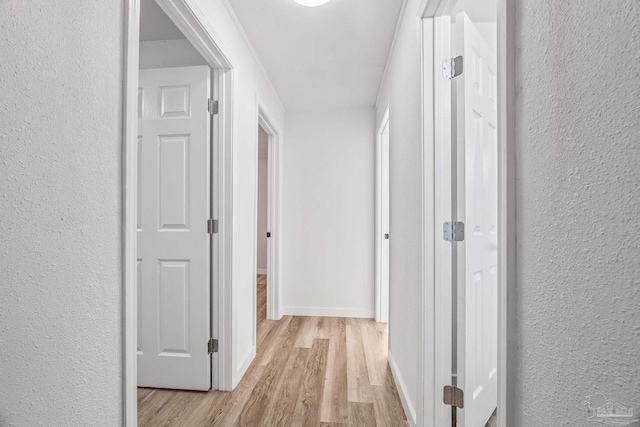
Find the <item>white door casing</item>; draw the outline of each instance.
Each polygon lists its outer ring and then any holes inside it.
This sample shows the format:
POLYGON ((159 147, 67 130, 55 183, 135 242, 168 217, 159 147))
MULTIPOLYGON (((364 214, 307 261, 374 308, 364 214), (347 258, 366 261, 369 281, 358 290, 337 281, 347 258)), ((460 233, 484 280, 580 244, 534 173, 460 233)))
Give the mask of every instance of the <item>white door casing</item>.
POLYGON ((459 411, 458 421, 465 427, 483 427, 497 406, 498 296, 497 280, 498 244, 498 150, 496 53, 483 38, 466 14, 462 12, 456 16, 456 52, 454 56, 462 55, 464 59, 464 71, 454 82, 457 100, 456 117, 457 145, 457 218, 465 223, 464 241, 458 243, 457 257, 457 378, 458 386, 464 390, 465 396, 464 409, 459 411))
POLYGON ((376 269, 375 273, 376 279, 375 290, 376 308, 375 321, 385 323, 389 321, 389 289, 390 229, 389 170, 389 137, 390 133, 389 108, 387 107, 378 130, 376 141, 376 257, 376 269))
POLYGON ((210 335, 210 238, 206 228, 210 212, 210 119, 207 109, 207 102, 210 92, 210 70, 208 66, 198 66, 161 69, 143 70, 139 74, 138 171, 138 217, 137 222, 138 252, 138 386, 198 390, 208 390, 211 386, 211 361, 207 346, 210 335))
POLYGON ((383 239, 382 237, 381 288, 381 322, 389 322, 389 317, 390 269, 389 271, 390 263, 390 185, 389 136, 389 122, 388 119, 381 136, 381 146, 382 156, 381 175, 382 181, 381 185, 382 195, 382 207, 381 218, 383 239))

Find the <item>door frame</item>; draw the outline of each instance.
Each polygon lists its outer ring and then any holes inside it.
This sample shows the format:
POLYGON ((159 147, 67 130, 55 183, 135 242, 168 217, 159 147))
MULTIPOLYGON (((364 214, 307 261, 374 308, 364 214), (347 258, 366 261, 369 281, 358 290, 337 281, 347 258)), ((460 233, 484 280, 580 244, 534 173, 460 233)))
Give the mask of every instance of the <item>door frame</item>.
MULTIPOLYGON (((422 156, 422 217, 423 221, 422 250, 423 256, 422 273, 423 281, 420 291, 419 358, 418 425, 446 425, 450 424, 450 409, 442 404, 442 387, 449 382, 451 375, 451 319, 444 317, 440 307, 451 306, 450 285, 452 281, 452 245, 442 239, 442 222, 452 220, 451 190, 453 183, 451 177, 451 144, 442 143, 451 140, 451 130, 444 119, 448 114, 440 106, 451 106, 450 81, 442 78, 441 69, 442 60, 450 55, 450 24, 443 17, 450 13, 458 0, 423 0, 418 13, 421 34, 422 72, 422 127, 423 133, 422 156)), ((515 385, 515 351, 516 326, 515 305, 516 282, 515 147, 515 6, 513 0, 497 0, 498 120, 498 352, 498 426, 505 427, 515 425, 514 407, 515 385)))
MULTIPOLYGON (((383 133, 390 123, 390 116, 389 105, 387 105, 381 120, 377 128, 376 137, 376 193, 375 218, 376 224, 375 245, 375 321, 385 323, 389 322, 389 280, 386 284, 386 289, 383 288, 382 275, 382 268, 383 262, 382 249, 384 242, 383 236, 382 215, 382 142, 383 133)), ((389 173, 389 159, 387 156, 387 173, 389 173)))
MULTIPOLYGON (((218 339, 220 351, 212 356, 212 389, 231 390, 233 366, 232 351, 232 253, 233 240, 232 229, 233 207, 232 200, 233 178, 232 113, 234 94, 233 65, 226 55, 210 24, 200 10, 193 6, 191 0, 155 0, 161 8, 205 59, 213 70, 212 81, 213 94, 220 104, 219 114, 214 116, 212 126, 212 217, 219 220, 219 232, 212 237, 211 263, 211 334, 218 339)), ((123 373, 123 425, 130 427, 137 426, 137 246, 136 229, 137 207, 137 133, 140 9, 140 0, 125 0, 123 110, 122 178, 123 230, 122 264, 123 268, 123 373)))
MULTIPOLYGON (((282 318, 280 295, 280 242, 281 230, 280 211, 281 189, 280 157, 281 153, 280 140, 280 133, 258 100, 257 104, 258 108, 255 144, 256 158, 255 169, 256 173, 254 223, 254 276, 257 290, 257 230, 258 206, 258 155, 259 137, 258 126, 262 127, 268 136, 268 190, 267 227, 272 236, 267 239, 267 319, 272 320, 278 320, 282 318)), ((256 345, 257 325, 253 321, 253 344, 256 345)), ((257 295, 254 291, 254 309, 257 305, 257 295)))

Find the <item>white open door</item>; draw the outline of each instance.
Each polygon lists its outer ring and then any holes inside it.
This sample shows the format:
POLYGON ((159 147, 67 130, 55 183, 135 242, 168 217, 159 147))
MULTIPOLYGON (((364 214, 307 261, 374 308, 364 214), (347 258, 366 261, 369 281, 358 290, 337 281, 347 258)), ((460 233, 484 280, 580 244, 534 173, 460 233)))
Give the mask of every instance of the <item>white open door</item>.
POLYGON ((210 71, 208 66, 140 70, 139 80, 138 175, 138 386, 198 390, 208 390, 211 386, 211 363, 207 345, 210 335, 210 275, 209 258, 210 246, 207 225, 210 203, 209 169, 210 159, 210 119, 207 109, 207 103, 210 92, 210 71))
POLYGON ((457 243, 457 324, 453 327, 457 334, 457 361, 455 369, 457 376, 457 386, 464 391, 464 408, 458 411, 458 426, 471 427, 484 427, 497 406, 497 258, 498 183, 497 166, 497 104, 496 55, 466 14, 462 12, 455 17, 455 56, 462 55, 464 59, 464 72, 453 81, 456 104, 455 112, 457 185, 455 203, 458 220, 465 223, 464 241, 457 243))

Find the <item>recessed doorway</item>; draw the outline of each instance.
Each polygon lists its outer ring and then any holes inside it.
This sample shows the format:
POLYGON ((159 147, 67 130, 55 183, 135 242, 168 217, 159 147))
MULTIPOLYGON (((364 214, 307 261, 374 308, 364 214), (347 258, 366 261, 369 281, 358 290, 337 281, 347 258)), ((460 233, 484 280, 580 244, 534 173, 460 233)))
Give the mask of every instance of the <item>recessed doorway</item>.
POLYGON ((255 318, 254 343, 257 343, 258 327, 264 320, 279 320, 282 316, 280 307, 279 276, 280 208, 279 137, 280 133, 271 122, 268 116, 262 108, 258 107, 257 127, 255 143, 256 158, 255 163, 255 206, 254 217, 255 221, 254 246, 255 308, 256 306, 255 318))
POLYGON ((390 249, 390 160, 389 156, 390 128, 389 108, 387 107, 378 128, 376 139, 376 249, 375 316, 376 322, 385 323, 389 322, 389 271, 390 249))
POLYGON ((256 315, 258 329, 261 322, 267 319, 267 291, 269 271, 268 267, 269 249, 269 240, 271 236, 269 225, 269 134, 264 130, 262 126, 258 125, 258 156, 257 179, 257 239, 256 243, 257 247, 256 265, 257 277, 257 317, 256 315))

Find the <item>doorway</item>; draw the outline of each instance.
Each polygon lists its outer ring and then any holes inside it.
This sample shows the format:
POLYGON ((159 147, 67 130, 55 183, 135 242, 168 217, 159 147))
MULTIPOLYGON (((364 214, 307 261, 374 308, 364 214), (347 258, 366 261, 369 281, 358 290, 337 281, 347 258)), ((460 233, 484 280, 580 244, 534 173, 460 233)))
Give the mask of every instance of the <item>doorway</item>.
POLYGON ((279 273, 280 269, 279 258, 280 226, 280 189, 279 132, 275 127, 264 110, 258 106, 256 145, 256 165, 255 222, 256 226, 254 236, 255 246, 254 250, 256 286, 256 308, 254 338, 256 345, 259 325, 265 320, 277 320, 282 319, 279 286, 279 273))
POLYGON ((231 267, 231 228, 232 206, 229 202, 232 192, 231 133, 225 130, 231 127, 232 68, 196 11, 183 0, 127 0, 126 65, 123 162, 124 174, 124 317, 124 425, 137 425, 137 384, 158 387, 205 390, 211 388, 225 390, 232 389, 231 313, 227 310, 231 267), (138 370, 141 356, 171 362, 168 366, 145 362, 145 367, 138 370), (216 339, 220 351, 215 353, 216 339))
POLYGON ((262 126, 258 125, 258 156, 257 179, 257 261, 256 265, 257 277, 257 306, 256 327, 259 328, 262 321, 267 320, 267 291, 269 272, 268 267, 269 247, 268 242, 271 236, 269 224, 269 136, 262 126))
POLYGON ((506 6, 502 0, 431 0, 426 2, 422 23, 423 36, 425 175, 424 195, 425 199, 425 236, 428 252, 426 263, 432 265, 433 292, 426 289, 423 295, 423 341, 421 347, 422 380, 421 397, 423 407, 421 417, 425 424, 484 427, 507 424, 506 385, 507 277, 511 268, 506 255, 513 235, 507 219, 512 211, 507 199, 508 178, 507 135, 507 67, 506 6))
POLYGON ((389 322, 389 271, 390 249, 390 167, 389 149, 390 129, 389 107, 387 107, 380 123, 376 137, 376 279, 375 286, 376 322, 385 323, 389 322))

